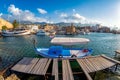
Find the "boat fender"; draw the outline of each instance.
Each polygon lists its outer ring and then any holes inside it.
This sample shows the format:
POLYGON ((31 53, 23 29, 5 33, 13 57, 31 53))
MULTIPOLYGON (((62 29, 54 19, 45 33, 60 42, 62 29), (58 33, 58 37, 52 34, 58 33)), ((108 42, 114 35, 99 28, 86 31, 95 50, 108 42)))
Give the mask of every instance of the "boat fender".
POLYGON ((77 56, 73 54, 71 57, 73 57, 71 58, 77 57, 77 56))

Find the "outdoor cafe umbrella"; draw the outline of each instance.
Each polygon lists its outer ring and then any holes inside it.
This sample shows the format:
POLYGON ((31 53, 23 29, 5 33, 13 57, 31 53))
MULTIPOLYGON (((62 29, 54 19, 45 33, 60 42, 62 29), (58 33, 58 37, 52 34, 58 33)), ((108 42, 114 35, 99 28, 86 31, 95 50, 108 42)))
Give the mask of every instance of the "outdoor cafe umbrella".
POLYGON ((56 37, 52 39, 51 42, 52 44, 65 45, 74 45, 81 44, 88 43, 90 40, 86 38, 78 38, 64 37, 56 37))

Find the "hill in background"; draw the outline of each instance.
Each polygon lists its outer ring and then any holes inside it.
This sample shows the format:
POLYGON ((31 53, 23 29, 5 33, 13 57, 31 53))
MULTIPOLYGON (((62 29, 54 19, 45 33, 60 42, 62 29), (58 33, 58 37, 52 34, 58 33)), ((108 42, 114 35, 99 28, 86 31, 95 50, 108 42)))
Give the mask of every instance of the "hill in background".
POLYGON ((13 25, 9 22, 1 18, 0 19, 0 31, 2 28, 2 26, 5 26, 9 29, 13 28, 13 25))

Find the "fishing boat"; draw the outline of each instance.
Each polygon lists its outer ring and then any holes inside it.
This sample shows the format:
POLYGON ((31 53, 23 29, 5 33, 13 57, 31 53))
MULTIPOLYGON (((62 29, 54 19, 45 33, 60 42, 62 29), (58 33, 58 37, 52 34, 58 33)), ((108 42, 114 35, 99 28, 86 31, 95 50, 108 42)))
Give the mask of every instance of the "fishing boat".
POLYGON ((36 53, 37 54, 44 57, 51 58, 60 58, 60 57, 64 58, 79 57, 80 58, 91 55, 92 53, 92 49, 88 49, 76 48, 69 48, 67 49, 62 47, 61 45, 73 45, 82 43, 86 43, 89 42, 89 39, 81 38, 56 38, 56 37, 52 39, 51 42, 51 43, 56 44, 62 44, 59 46, 52 46, 49 48, 38 48, 35 46, 34 45, 36 53))
POLYGON ((41 56, 49 58, 60 58, 61 57, 65 58, 76 57, 80 57, 78 58, 84 57, 90 55, 91 55, 92 51, 92 49, 63 49, 62 46, 52 46, 49 48, 36 48, 36 53, 41 56))
POLYGON ((30 30, 20 29, 19 30, 9 31, 8 30, 2 31, 2 36, 8 37, 17 36, 21 36, 30 34, 30 30))
POLYGON ((41 29, 36 33, 36 35, 41 36, 49 35, 49 33, 44 31, 45 30, 41 29))

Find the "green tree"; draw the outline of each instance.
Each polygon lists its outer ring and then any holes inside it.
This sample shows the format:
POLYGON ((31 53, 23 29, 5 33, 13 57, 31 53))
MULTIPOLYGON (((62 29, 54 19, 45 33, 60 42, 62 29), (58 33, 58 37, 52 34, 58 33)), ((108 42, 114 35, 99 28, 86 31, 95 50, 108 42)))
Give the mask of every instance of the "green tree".
POLYGON ((5 24, 3 27, 2 25, 2 30, 7 30, 7 26, 5 24))
POLYGON ((16 21, 18 20, 14 20, 12 24, 13 24, 13 28, 17 28, 19 26, 19 22, 16 21))

